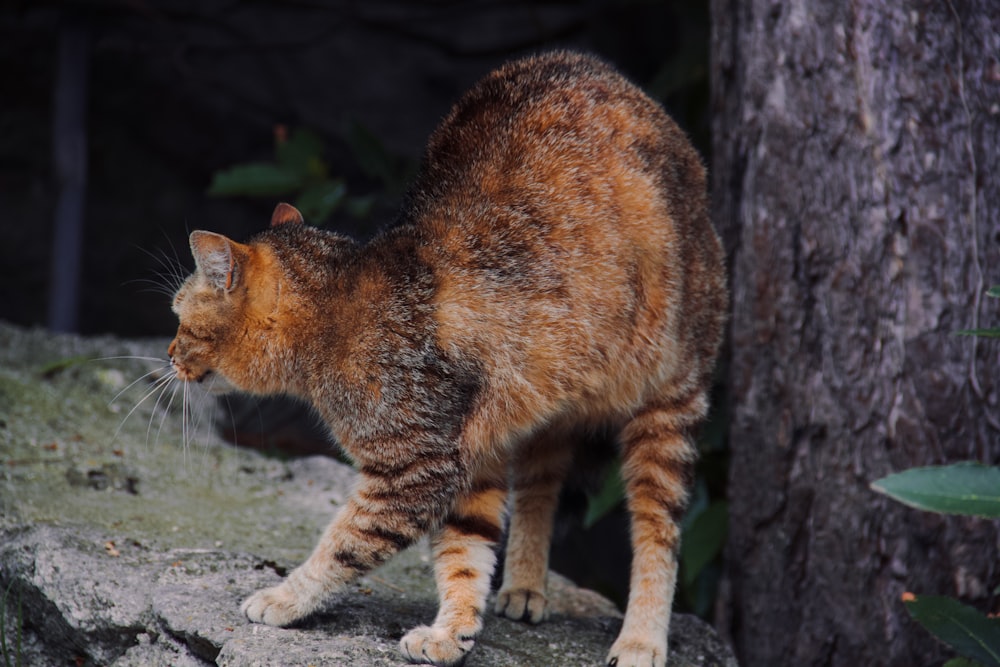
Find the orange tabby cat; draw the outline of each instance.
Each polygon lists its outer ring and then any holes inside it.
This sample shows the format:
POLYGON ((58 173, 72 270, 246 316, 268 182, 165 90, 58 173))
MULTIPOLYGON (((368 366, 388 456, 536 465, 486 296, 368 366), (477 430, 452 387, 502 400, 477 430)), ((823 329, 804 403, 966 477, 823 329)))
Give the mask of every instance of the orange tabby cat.
POLYGON ((459 101, 430 139, 422 168, 396 225, 365 245, 306 225, 296 208, 279 203, 268 229, 244 245, 203 230, 190 235, 197 268, 178 291, 173 305, 181 324, 168 352, 180 380, 216 378, 231 388, 261 394, 285 392, 311 401, 362 475, 355 494, 329 525, 311 556, 280 585, 254 594, 241 607, 251 621, 286 626, 316 611, 339 588, 429 532, 441 608, 432 625, 412 629, 401 641, 402 652, 413 662, 450 666, 463 660, 480 632, 508 495, 511 513, 507 557, 495 612, 534 623, 543 620, 550 534, 558 493, 576 446, 589 430, 612 427, 618 433, 633 542, 631 587, 624 625, 607 658, 610 666, 665 665, 682 514, 695 453, 688 431, 705 416, 712 369, 723 328, 726 297, 722 249, 707 217, 704 167, 685 137, 659 106, 605 64, 591 57, 559 52, 513 62, 490 74, 459 101))

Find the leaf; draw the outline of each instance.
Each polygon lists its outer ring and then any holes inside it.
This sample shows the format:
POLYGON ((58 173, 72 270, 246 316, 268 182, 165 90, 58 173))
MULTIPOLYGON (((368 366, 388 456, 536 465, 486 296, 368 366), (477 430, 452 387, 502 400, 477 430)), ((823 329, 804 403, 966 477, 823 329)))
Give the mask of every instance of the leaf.
POLYGON ((956 335, 969 336, 976 336, 990 338, 1000 338, 1000 329, 994 328, 981 328, 979 329, 974 329, 962 330, 955 332, 956 335))
POLYGON ((725 543, 728 527, 728 507, 724 501, 715 501, 694 518, 681 538, 680 559, 685 586, 692 584, 705 567, 720 553, 725 543))
POLYGON ((601 488, 596 495, 587 495, 587 509, 583 521, 584 527, 589 529, 599 520, 616 508, 624 498, 624 484, 621 478, 620 463, 617 462, 609 469, 601 488))
POLYGON ((977 661, 962 657, 958 657, 947 661, 942 667, 984 667, 983 664, 977 661))
POLYGON ((303 129, 296 129, 288 140, 278 143, 276 147, 276 156, 279 166, 283 169, 296 174, 302 179, 323 180, 326 176, 326 166, 322 159, 324 147, 323 141, 319 135, 311 131, 303 129))
POLYGON ((680 582, 678 592, 684 603, 688 605, 690 611, 703 618, 708 619, 714 608, 721 577, 721 568, 713 563, 702 569, 697 578, 689 585, 680 582))
POLYGON ((885 477, 872 483, 870 488, 915 508, 934 512, 969 515, 990 518, 1000 518, 1000 467, 987 466, 974 462, 964 462, 945 466, 935 466, 911 469, 885 477))
POLYGON ((223 196, 245 195, 254 196, 274 196, 287 194, 296 190, 302 186, 302 178, 295 172, 279 165, 267 163, 249 163, 214 173, 212 185, 208 189, 208 195, 223 196))
POLYGON ((353 217, 359 219, 364 219, 370 216, 377 198, 373 195, 364 195, 366 196, 351 197, 346 204, 348 213, 353 217))
POLYGON ((701 513, 707 509, 710 503, 708 487, 705 478, 699 475, 696 478, 689 494, 687 509, 681 521, 681 526, 682 534, 688 530, 693 522, 701 513))
POLYGON ((326 181, 307 187, 296 201, 295 205, 302 212, 305 219, 315 224, 319 224, 325 221, 333 211, 337 209, 344 200, 346 193, 346 187, 341 180, 326 181))
POLYGON ((1000 667, 1000 619, 990 618, 950 597, 942 596, 906 596, 912 598, 904 602, 911 616, 939 639, 950 646, 961 655, 976 660, 989 667, 1000 667))
POLYGON ((365 126, 354 120, 349 120, 346 125, 344 133, 346 140, 350 146, 359 166, 366 175, 381 182, 387 188, 396 187, 398 178, 396 161, 393 156, 389 154, 380 140, 365 126))
POLYGON ((990 288, 987 292, 987 296, 994 298, 1000 298, 1000 285, 998 285, 990 288))
POLYGON ((60 373, 72 367, 88 362, 91 358, 84 356, 74 356, 72 357, 64 358, 53 361, 43 366, 39 371, 42 376, 46 379, 51 379, 60 373))

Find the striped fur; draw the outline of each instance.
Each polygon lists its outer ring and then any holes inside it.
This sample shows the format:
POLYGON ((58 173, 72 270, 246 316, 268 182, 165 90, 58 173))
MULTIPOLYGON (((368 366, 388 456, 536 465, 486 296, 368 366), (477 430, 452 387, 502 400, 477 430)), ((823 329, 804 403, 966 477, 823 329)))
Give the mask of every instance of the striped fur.
POLYGON ((708 221, 704 169, 685 137, 656 104, 602 62, 561 51, 514 62, 489 75, 459 101, 430 139, 422 168, 397 224, 365 245, 304 225, 295 208, 279 204, 269 229, 243 244, 209 232, 194 232, 190 243, 198 267, 174 297, 180 325, 169 352, 180 379, 213 381, 251 393, 287 393, 311 401, 361 473, 362 482, 326 530, 311 556, 280 585, 251 595, 242 608, 252 621, 285 626, 311 613, 344 584, 430 533, 441 609, 431 625, 415 629, 402 638, 401 649, 410 661, 450 666, 464 660, 481 629, 505 504, 512 510, 505 568, 495 612, 535 623, 545 618, 545 582, 553 511, 563 479, 582 440, 574 435, 594 428, 619 432, 633 543, 632 587, 623 628, 608 657, 609 664, 663 666, 676 571, 679 528, 695 454, 688 432, 706 415, 708 386, 723 327, 726 299, 722 249, 708 221))

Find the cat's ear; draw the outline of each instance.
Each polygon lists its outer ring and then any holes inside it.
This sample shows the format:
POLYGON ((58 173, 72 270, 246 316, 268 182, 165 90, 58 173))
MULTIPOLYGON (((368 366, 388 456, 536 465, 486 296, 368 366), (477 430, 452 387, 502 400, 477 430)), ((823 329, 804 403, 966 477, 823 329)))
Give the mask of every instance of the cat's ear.
POLYGON ((190 234, 190 246, 197 266, 210 284, 219 289, 230 291, 236 287, 239 277, 237 257, 239 253, 239 245, 222 235, 211 232, 197 230, 190 234))
POLYGON ((302 215, 298 209, 289 204, 282 202, 277 205, 272 215, 270 226, 275 227, 287 224, 303 224, 304 220, 302 215))

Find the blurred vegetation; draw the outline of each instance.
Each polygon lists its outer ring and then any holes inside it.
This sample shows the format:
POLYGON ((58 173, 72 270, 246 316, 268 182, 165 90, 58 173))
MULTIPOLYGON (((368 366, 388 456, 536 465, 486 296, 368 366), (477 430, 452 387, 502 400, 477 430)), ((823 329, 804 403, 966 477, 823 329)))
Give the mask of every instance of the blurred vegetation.
MULTIPOLYGON (((983 337, 988 338, 1000 338, 1000 328, 979 328, 975 329, 963 330, 958 332, 959 335, 983 337)), ((1000 286, 992 286, 986 293, 987 296, 991 298, 1000 298, 1000 286)))
POLYGON ((373 184, 371 189, 359 194, 350 193, 344 180, 333 173, 324 157, 325 143, 318 134, 308 129, 297 128, 290 132, 284 124, 275 127, 275 160, 240 164, 215 173, 207 194, 215 196, 240 196, 274 198, 288 196, 310 224, 326 224, 334 213, 342 210, 355 219, 364 221, 372 218, 373 210, 394 207, 416 170, 416 162, 390 153, 374 134, 359 122, 350 120, 344 124, 341 138, 349 147, 357 165, 373 184))
POLYGON ((16 592, 15 601, 10 605, 9 600, 13 582, 13 578, 4 591, 3 597, 0 601, 0 656, 3 660, 3 667, 20 667, 24 664, 22 652, 22 637, 24 622, 20 591, 16 592), (9 605, 14 607, 15 618, 9 620, 6 615, 9 605), (8 628, 12 628, 15 637, 9 640, 7 634, 8 628))

